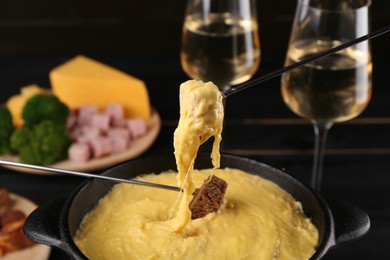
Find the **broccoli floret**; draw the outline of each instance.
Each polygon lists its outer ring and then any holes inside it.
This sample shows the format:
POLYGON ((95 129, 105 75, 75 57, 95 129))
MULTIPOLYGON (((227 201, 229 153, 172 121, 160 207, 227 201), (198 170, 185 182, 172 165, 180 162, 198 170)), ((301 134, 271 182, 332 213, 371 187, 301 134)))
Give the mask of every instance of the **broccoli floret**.
POLYGON ((28 145, 30 137, 29 139, 29 137, 32 132, 32 130, 33 128, 29 126, 25 126, 21 128, 15 130, 10 139, 10 143, 11 147, 12 150, 17 152, 21 150, 21 148, 27 145, 28 145))
POLYGON ((27 101, 23 109, 22 113, 22 117, 25 124, 29 124, 33 125, 38 123, 42 121, 49 120, 59 123, 64 123, 69 113, 69 110, 67 106, 59 100, 56 96, 52 95, 42 94, 36 94, 27 101))
POLYGON ((10 112, 8 108, 4 106, 0 106, 0 154, 6 154, 11 153, 10 140, 10 138, 14 130, 14 127, 12 121, 12 117, 10 112))
POLYGON ((71 140, 65 125, 49 120, 45 120, 35 125, 25 126, 14 133, 11 138, 11 146, 19 153, 20 161, 26 163, 40 165, 47 165, 67 158, 67 151, 71 143, 71 140))

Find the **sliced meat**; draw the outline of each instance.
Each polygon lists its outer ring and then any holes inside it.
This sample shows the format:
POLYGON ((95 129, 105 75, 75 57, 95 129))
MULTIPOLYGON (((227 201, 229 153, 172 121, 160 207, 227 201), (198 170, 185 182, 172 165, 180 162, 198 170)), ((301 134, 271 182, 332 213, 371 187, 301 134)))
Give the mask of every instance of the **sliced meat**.
POLYGON ((6 253, 14 252, 31 246, 35 244, 35 243, 27 239, 23 234, 21 229, 5 234, 0 234, 0 248, 2 248, 3 252, 6 253))
POLYGON ((18 210, 10 210, 1 215, 0 222, 0 226, 4 226, 10 223, 15 221, 24 220, 26 216, 25 215, 22 211, 18 210))
POLYGON ((5 248, 2 247, 0 243, 0 258, 5 255, 6 251, 5 248))
POLYGON ((26 217, 24 213, 19 210, 15 210, 11 209, 12 202, 8 191, 4 189, 0 189, 0 209, 2 209, 0 216, 0 258, 6 254, 12 252, 17 251, 30 246, 34 245, 34 243, 26 238, 22 232, 22 229, 25 222, 26 217))
POLYGON ((0 189, 0 216, 4 214, 4 212, 8 211, 11 207, 11 200, 9 194, 9 192, 5 189, 0 189))
POLYGON ((0 231, 1 234, 5 234, 13 232, 17 230, 22 229, 23 226, 25 222, 25 216, 23 219, 15 220, 12 221, 7 223, 3 226, 2 227, 0 231))

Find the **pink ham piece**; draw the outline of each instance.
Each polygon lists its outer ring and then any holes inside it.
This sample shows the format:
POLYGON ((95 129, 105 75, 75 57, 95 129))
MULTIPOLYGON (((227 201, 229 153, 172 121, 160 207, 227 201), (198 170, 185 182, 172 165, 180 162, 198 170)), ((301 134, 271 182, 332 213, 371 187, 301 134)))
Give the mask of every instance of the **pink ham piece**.
POLYGON ((119 136, 125 140, 126 142, 130 141, 131 138, 130 133, 127 128, 114 127, 116 128, 110 128, 106 133, 108 137, 112 137, 119 136))
POLYGON ((131 119, 127 120, 127 126, 133 139, 140 137, 146 133, 147 128, 146 124, 144 120, 139 118, 135 118, 137 119, 131 119))
POLYGON ((78 125, 81 126, 87 126, 91 125, 93 115, 97 114, 98 112, 98 107, 95 105, 90 105, 88 106, 84 106, 80 108, 78 116, 78 125))
POLYGON ((73 129, 69 130, 69 133, 72 141, 77 142, 77 139, 81 137, 79 136, 82 136, 82 129, 78 127, 74 127, 73 129))
POLYGON ((122 105, 118 104, 108 104, 105 109, 105 112, 103 112, 109 116, 111 120, 119 120, 124 118, 124 110, 122 105))
POLYGON ((117 119, 113 118, 111 121, 111 125, 114 127, 121 127, 126 128, 127 126, 127 122, 126 120, 122 118, 123 119, 117 119))
POLYGON ((68 151, 68 155, 69 159, 75 162, 85 162, 91 159, 92 153, 91 155, 91 150, 88 144, 74 143, 69 147, 68 151))
POLYGON ((67 120, 67 126, 73 142, 68 151, 69 159, 76 162, 84 162, 94 158, 99 158, 127 150, 132 140, 143 136, 147 130, 147 123, 142 119, 138 118, 128 119, 124 118, 124 108, 119 104, 108 104, 102 113, 96 105, 88 105, 72 111, 67 120))
POLYGON ((126 127, 126 122, 124 118, 124 110, 122 105, 118 104, 110 104, 106 106, 104 113, 108 115, 110 118, 110 122, 111 126, 116 127, 126 127))
POLYGON ((110 139, 112 147, 112 152, 114 153, 118 153, 126 150, 128 147, 130 139, 130 132, 125 128, 110 128, 107 133, 107 137, 110 139))
POLYGON ((94 158, 100 158, 104 156, 112 154, 112 145, 110 139, 106 137, 99 137, 89 141, 89 143, 91 146, 94 158))
POLYGON ((78 110, 72 110, 69 115, 66 121, 66 125, 67 129, 71 129, 76 127, 77 126, 78 116, 78 110))
POLYGON ((76 141, 79 143, 87 143, 94 139, 99 138, 102 134, 101 130, 99 128, 90 126, 85 126, 81 128, 81 133, 76 137, 76 141))
POLYGON ((95 127, 105 132, 110 128, 110 116, 106 114, 102 113, 97 113, 92 116, 91 126, 94 127, 95 127))
POLYGON ((112 154, 120 153, 121 152, 125 151, 128 147, 129 142, 127 138, 127 141, 126 138, 122 136, 118 135, 116 136, 111 136, 107 138, 110 140, 112 148, 112 154))

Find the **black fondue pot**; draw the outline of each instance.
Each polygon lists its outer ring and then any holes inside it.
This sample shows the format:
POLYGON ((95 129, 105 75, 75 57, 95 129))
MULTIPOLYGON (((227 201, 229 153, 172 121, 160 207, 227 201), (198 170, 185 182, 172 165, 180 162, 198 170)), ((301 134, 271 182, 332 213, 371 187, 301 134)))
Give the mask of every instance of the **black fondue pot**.
MULTIPOLYGON (((342 242, 359 238, 369 230, 370 222, 368 215, 363 211, 354 206, 332 199, 323 197, 318 193, 307 187, 288 174, 266 165, 250 159, 229 155, 221 154, 221 169, 226 167, 240 169, 249 173, 260 176, 273 182, 292 195, 296 200, 300 201, 306 215, 311 218, 319 232, 319 244, 315 254, 311 259, 319 259, 333 246, 342 242)), ((27 237, 35 242, 59 248, 66 252, 72 259, 87 259, 74 243, 73 238, 84 216, 95 207, 100 199, 107 194, 115 183, 102 180, 95 179, 86 182, 69 195, 58 198, 40 206, 26 220, 24 231, 27 237)), ((176 169, 173 153, 164 153, 125 162, 105 171, 102 175, 124 178, 132 178, 140 174, 155 173, 176 169)), ((211 168, 210 154, 200 153, 196 160, 196 169, 211 168)))

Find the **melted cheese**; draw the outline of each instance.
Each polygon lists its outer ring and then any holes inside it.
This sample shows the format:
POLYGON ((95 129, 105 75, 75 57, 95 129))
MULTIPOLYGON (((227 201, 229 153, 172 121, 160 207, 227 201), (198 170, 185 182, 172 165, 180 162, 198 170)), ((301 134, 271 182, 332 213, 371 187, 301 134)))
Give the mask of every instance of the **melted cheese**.
POLYGON ((175 228, 179 233, 190 220, 191 214, 188 208, 191 199, 191 195, 195 189, 192 172, 195 158, 201 144, 207 141, 210 137, 214 136, 214 142, 211 156, 214 167, 219 168, 220 155, 219 152, 224 115, 223 98, 222 94, 217 87, 212 82, 205 83, 195 80, 190 80, 183 83, 180 87, 180 120, 174 134, 174 141, 175 155, 178 172, 178 185, 183 188, 184 194, 180 204, 180 213, 176 219, 175 228))
MULTIPOLYGON (((230 183, 225 195, 226 202, 224 206, 219 212, 208 214, 206 217, 190 221, 180 234, 176 232, 173 225, 174 219, 167 221, 171 208, 178 196, 175 192, 127 184, 121 184, 115 185, 111 192, 101 200, 97 208, 86 216, 75 239, 76 244, 89 259, 205 259, 277 259, 281 260, 302 259, 308 259, 314 254, 318 239, 318 232, 310 220, 303 215, 300 203, 295 201, 290 195, 273 183, 257 176, 251 175, 240 170, 230 169, 215 169, 212 173, 230 183)), ((158 175, 150 174, 136 179, 145 181, 175 185, 176 181, 176 172, 168 172, 158 175)), ((212 170, 194 170, 194 182, 197 187, 210 175, 212 170)))

